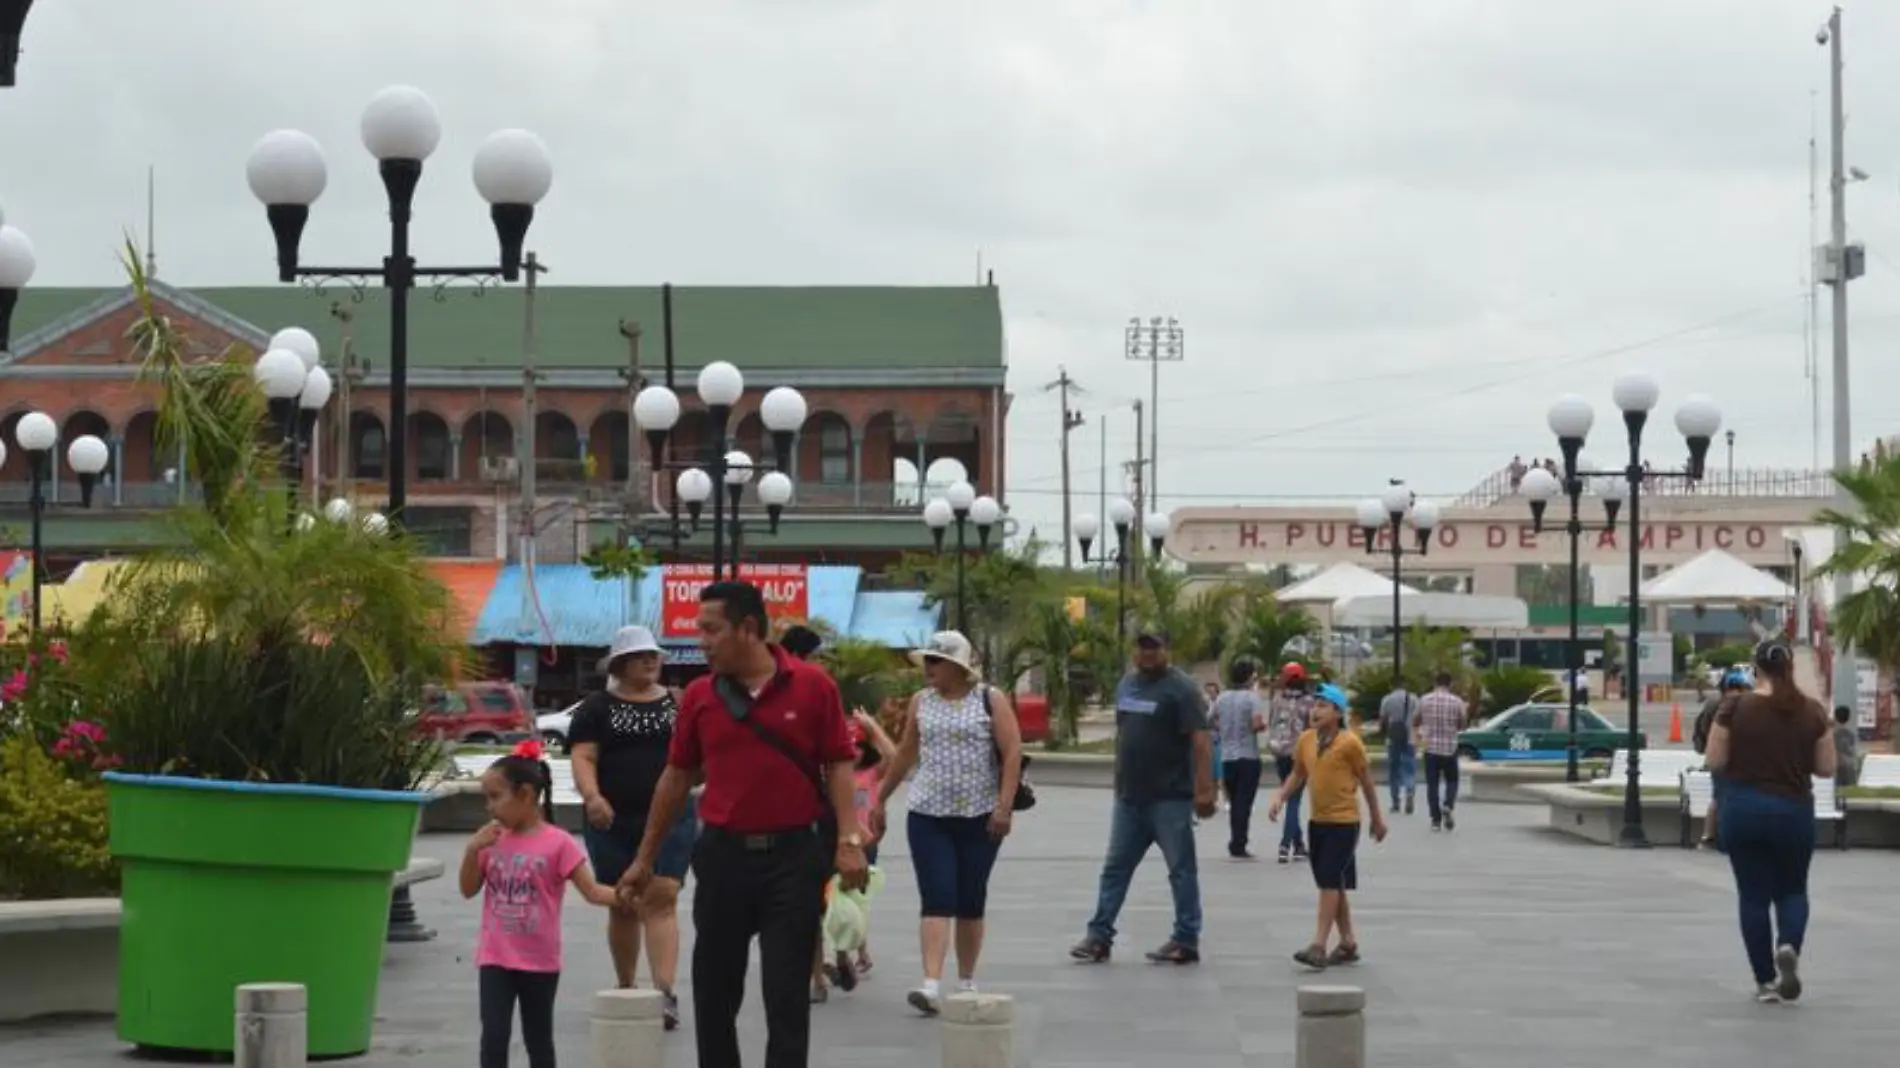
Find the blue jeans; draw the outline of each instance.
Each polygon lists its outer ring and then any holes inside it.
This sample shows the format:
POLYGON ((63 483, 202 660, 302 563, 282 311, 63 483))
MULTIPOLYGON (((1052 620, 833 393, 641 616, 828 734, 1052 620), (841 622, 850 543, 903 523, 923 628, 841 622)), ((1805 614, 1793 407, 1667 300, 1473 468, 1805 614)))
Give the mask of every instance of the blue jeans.
MULTIPOLYGON (((1288 796, 1281 819, 1282 825, 1281 848, 1305 850, 1301 816, 1301 804, 1304 790, 1303 786, 1288 796)), ((1278 780, 1283 783, 1291 776, 1294 766, 1292 756, 1274 756, 1278 780)))
POLYGON ((1416 746, 1409 739, 1402 742, 1391 740, 1387 743, 1388 778, 1393 807, 1397 809, 1402 799, 1402 794, 1409 795, 1414 792, 1416 784, 1416 746))
POLYGON ((1764 793, 1744 783, 1726 782, 1722 790, 1718 834, 1731 866, 1737 886, 1741 935, 1757 983, 1775 982, 1774 949, 1779 943, 1801 951, 1810 912, 1806 884, 1817 837, 1812 799, 1797 800, 1764 793))
POLYGON ((1101 876, 1097 908, 1087 928, 1090 937, 1112 946, 1116 923, 1135 871, 1151 845, 1158 845, 1167 864, 1175 911, 1175 921, 1171 940, 1183 946, 1198 948, 1202 917, 1193 829, 1193 803, 1188 799, 1173 799, 1136 803, 1117 798, 1113 804, 1108 850, 1101 876))

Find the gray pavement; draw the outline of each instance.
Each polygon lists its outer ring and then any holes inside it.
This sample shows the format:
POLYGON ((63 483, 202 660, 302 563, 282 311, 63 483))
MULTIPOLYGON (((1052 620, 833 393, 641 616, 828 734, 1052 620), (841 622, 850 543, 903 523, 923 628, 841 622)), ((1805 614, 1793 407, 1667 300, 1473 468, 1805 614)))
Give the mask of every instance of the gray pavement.
MULTIPOLYGON (((1455 835, 1430 835, 1423 815, 1396 818, 1392 839, 1363 853, 1357 914, 1367 961, 1324 978, 1368 989, 1370 1064, 1410 1068, 1779 1066, 1808 1062, 1855 1066, 1887 1062, 1900 1035, 1892 961, 1900 956, 1900 928, 1891 918, 1900 865, 1890 852, 1821 853, 1816 862, 1808 997, 1796 1006, 1757 1007, 1736 936, 1730 878, 1720 856, 1663 849, 1629 854, 1553 836, 1535 807, 1469 805, 1455 835)), ((1139 954, 1166 938, 1171 918, 1164 870, 1156 854, 1139 875, 1121 923, 1125 941, 1108 966, 1072 965, 1064 956, 1091 911, 1106 827, 1104 791, 1049 789, 1037 810, 1021 815, 993 881, 990 944, 981 973, 986 988, 1018 997, 1020 1064, 1046 1068, 1231 1068, 1292 1065, 1294 990, 1306 977, 1287 958, 1310 934, 1313 891, 1304 867, 1227 862, 1224 819, 1201 828, 1202 884, 1208 915, 1203 966, 1182 969, 1146 965, 1139 954)), ((389 948, 375 1048, 359 1065, 431 1068, 474 1064, 477 1032, 472 952, 477 911, 444 880, 418 888, 421 914, 443 932, 437 942, 389 948)), ((890 884, 875 908, 873 945, 879 968, 858 991, 815 1009, 814 1068, 933 1063, 936 1028, 904 1007, 901 996, 915 975, 914 884, 900 838, 884 849, 890 884)), ((559 1008, 560 1051, 568 1064, 586 1063, 588 995, 610 976, 598 912, 571 900, 567 920, 568 963, 559 1008)), ((0 1064, 88 1068, 129 1063, 105 1022, 68 1022, 0 1030, 0 1064)), ((755 987, 741 1018, 749 1065, 762 1063, 763 1024, 755 987)), ((419 853, 453 860, 462 841, 435 835, 419 842, 419 853)), ((694 1064, 689 1033, 669 1038, 668 1066, 694 1064)))

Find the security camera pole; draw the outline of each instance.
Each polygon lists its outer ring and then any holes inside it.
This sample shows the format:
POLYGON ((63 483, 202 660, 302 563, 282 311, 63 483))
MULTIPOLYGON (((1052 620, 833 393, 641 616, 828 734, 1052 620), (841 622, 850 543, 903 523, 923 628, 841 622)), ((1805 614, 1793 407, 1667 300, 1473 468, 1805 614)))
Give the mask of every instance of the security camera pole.
MULTIPOLYGON (((1842 11, 1837 6, 1816 40, 1830 49, 1830 189, 1831 225, 1828 245, 1818 253, 1820 277, 1832 288, 1833 465, 1836 470, 1846 470, 1852 463, 1847 283, 1864 273, 1864 251, 1847 245, 1846 220, 1846 189, 1850 180, 1845 162, 1843 78, 1842 11)), ((1833 703, 1857 708, 1858 675, 1854 657, 1837 642, 1834 649, 1833 703)), ((1834 578, 1834 612, 1852 591, 1852 577, 1844 572, 1834 578)), ((1835 507, 1845 513, 1853 507, 1851 499, 1837 482, 1835 489, 1835 507)))

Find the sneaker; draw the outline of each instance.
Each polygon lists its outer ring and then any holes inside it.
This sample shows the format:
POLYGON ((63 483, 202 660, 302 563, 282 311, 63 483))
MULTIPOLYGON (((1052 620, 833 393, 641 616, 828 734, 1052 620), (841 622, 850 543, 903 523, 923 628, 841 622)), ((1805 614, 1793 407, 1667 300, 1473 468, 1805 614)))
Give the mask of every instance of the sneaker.
POLYGON ((1405 796, 1404 803, 1404 813, 1408 815, 1413 814, 1415 810, 1415 796, 1412 791, 1408 791, 1405 796))
POLYGON ((907 1002, 920 1013, 926 1016, 936 1016, 940 1011, 940 1002, 937 996, 920 987, 912 989, 907 996, 907 1002))
POLYGON ((663 1026, 666 1031, 677 1030, 680 1020, 678 997, 672 992, 668 991, 663 994, 663 1026))
POLYGON ((1783 999, 1774 984, 1763 983, 1758 985, 1755 995, 1755 1001, 1760 1004, 1779 1004, 1783 999))
POLYGON ((1111 947, 1109 943, 1093 936, 1089 936, 1070 948, 1069 955, 1074 961, 1090 963, 1105 963, 1111 959, 1111 947))
POLYGON ((1449 832, 1455 829, 1455 819, 1451 809, 1446 809, 1443 817, 1444 829, 1449 832))
POLYGON ((1440 833, 1443 829, 1442 822, 1442 818, 1440 819, 1434 819, 1431 824, 1430 830, 1434 833, 1440 833))
POLYGON ((834 965, 829 969, 831 981, 843 991, 848 993, 855 989, 857 982, 857 976, 850 955, 842 950, 836 953, 834 965))
POLYGON ((856 961, 854 970, 856 974, 860 979, 869 975, 873 968, 873 961, 870 957, 860 954, 856 961))
POLYGON ((1290 863, 1292 859, 1293 851, 1291 846, 1283 844, 1279 848, 1277 855, 1277 862, 1282 865, 1290 863))
POLYGON ((973 994, 978 993, 978 984, 972 979, 958 981, 958 994, 973 994))
POLYGON ((1293 959, 1297 962, 1314 971, 1324 971, 1328 965, 1328 956, 1323 946, 1309 946, 1293 954, 1293 959))
POLYGON ((1401 802, 1395 797, 1391 803, 1390 810, 1391 814, 1399 814, 1401 811, 1401 802))
POLYGON ((1304 843, 1296 843, 1293 848, 1293 860, 1296 862, 1304 862, 1308 860, 1308 855, 1306 847, 1304 843))
POLYGON ((1187 945, 1173 940, 1171 940, 1157 949, 1144 955, 1151 963, 1163 963, 1179 965, 1198 964, 1201 958, 1197 947, 1187 945))
POLYGON ((1237 861, 1252 861, 1258 858, 1248 850, 1243 849, 1229 851, 1230 859, 1237 861))
POLYGON ((1776 949, 1775 960, 1778 976, 1775 988, 1781 1000, 1791 1002, 1798 999, 1802 992, 1802 983, 1799 977, 1799 954, 1792 946, 1784 944, 1776 949))
POLYGON ((1341 943, 1326 957, 1327 966, 1335 966, 1356 964, 1361 960, 1357 943, 1341 943))

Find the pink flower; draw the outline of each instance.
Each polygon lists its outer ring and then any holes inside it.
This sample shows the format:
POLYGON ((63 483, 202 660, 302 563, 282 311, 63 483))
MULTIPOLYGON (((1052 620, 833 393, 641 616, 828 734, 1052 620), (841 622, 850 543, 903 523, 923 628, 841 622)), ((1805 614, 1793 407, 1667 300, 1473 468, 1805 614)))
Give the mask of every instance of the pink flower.
POLYGON ((93 721, 78 720, 70 723, 67 728, 67 734, 96 744, 105 741, 105 730, 93 721))
MULTIPOLYGON (((65 641, 55 640, 48 645, 48 652, 56 662, 64 664, 68 660, 69 651, 65 641)), ((0 636, 3 636, 3 629, 0 629, 0 636)))
POLYGON ((0 686, 0 701, 12 702, 25 695, 30 685, 29 675, 23 670, 16 670, 13 676, 4 684, 0 686))

